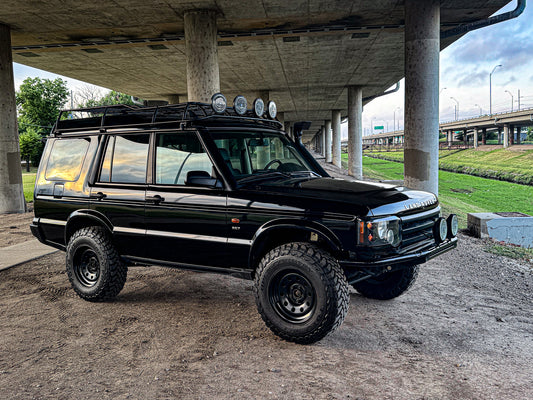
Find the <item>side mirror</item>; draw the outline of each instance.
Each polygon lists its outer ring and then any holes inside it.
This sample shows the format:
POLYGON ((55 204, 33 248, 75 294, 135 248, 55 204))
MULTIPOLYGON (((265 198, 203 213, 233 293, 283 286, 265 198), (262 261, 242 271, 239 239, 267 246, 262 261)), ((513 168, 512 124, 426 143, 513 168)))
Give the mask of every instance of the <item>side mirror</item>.
POLYGON ((221 181, 217 179, 212 177, 208 172, 204 171, 189 171, 186 178, 185 185, 190 186, 199 187, 203 187, 222 188, 223 186, 221 181))
POLYGON ((294 132, 297 144, 303 145, 301 139, 303 135, 303 131, 309 129, 311 125, 311 121, 302 121, 294 124, 294 132))

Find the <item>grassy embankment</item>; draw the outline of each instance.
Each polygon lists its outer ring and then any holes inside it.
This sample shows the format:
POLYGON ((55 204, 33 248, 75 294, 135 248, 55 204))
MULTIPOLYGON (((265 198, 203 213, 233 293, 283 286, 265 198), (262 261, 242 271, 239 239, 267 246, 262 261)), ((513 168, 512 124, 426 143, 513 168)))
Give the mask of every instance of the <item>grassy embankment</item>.
POLYGON ((33 200, 34 185, 36 177, 37 168, 32 167, 28 173, 24 168, 22 172, 23 187, 24 195, 26 202, 32 202, 33 200))
MULTIPOLYGON (((467 213, 476 212, 492 212, 515 211, 533 215, 533 186, 529 186, 500 181, 444 171, 439 171, 439 198, 444 214, 457 213, 459 220, 460 228, 466 228, 467 213)), ((403 164, 364 156, 363 161, 364 174, 367 178, 382 180, 403 180, 403 164)))
MULTIPOLYGON (((509 150, 501 148, 489 151, 483 151, 471 149, 465 150, 441 150, 439 154, 439 168, 446 171, 463 173, 481 177, 501 180, 524 184, 533 185, 533 150, 509 150)), ((403 162, 403 152, 400 151, 396 152, 374 152, 366 154, 387 160, 403 162)))

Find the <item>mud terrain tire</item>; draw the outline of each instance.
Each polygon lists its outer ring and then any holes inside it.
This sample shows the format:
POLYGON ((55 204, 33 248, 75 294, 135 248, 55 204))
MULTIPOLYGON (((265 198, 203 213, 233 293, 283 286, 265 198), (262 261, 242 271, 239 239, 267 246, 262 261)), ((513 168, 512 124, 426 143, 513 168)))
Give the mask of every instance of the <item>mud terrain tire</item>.
POLYGON ((353 288, 365 297, 373 299, 384 300, 389 300, 399 296, 408 290, 412 286, 416 279, 418 274, 418 265, 413 265, 399 270, 385 273, 374 278, 370 278, 366 280, 352 284, 353 288))

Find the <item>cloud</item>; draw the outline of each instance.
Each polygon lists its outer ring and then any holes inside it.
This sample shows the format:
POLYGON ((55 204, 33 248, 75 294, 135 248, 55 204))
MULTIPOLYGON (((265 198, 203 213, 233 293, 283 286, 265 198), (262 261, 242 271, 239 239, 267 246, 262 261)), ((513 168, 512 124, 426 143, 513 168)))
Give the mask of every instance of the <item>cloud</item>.
POLYGON ((466 75, 462 74, 457 74, 456 77, 457 84, 459 87, 466 86, 476 86, 483 85, 487 81, 487 77, 488 73, 485 71, 474 71, 466 75))

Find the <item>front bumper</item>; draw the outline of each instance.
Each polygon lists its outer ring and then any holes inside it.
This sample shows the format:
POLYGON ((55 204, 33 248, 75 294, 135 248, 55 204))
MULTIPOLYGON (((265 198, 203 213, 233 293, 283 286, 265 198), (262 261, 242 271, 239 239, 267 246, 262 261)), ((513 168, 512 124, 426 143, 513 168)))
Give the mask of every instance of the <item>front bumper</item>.
POLYGON ((431 259, 452 249, 457 247, 457 237, 454 237, 436 246, 429 249, 404 255, 381 259, 373 261, 339 261, 340 265, 345 269, 373 268, 376 267, 392 266, 400 264, 406 264, 411 265, 424 263, 431 259))

